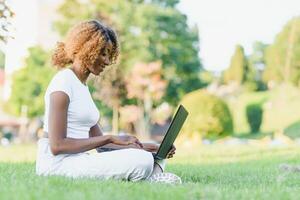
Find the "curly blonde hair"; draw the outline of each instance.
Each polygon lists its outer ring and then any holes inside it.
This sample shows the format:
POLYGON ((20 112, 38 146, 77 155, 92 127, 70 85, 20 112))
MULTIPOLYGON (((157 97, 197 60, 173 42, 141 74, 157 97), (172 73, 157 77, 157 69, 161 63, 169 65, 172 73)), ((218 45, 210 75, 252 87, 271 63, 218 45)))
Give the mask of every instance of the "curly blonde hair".
POLYGON ((87 67, 93 64, 99 56, 101 51, 105 46, 108 41, 111 41, 113 46, 110 57, 111 64, 115 63, 118 57, 119 53, 119 46, 116 34, 111 28, 105 26, 96 20, 89 20, 91 21, 82 22, 76 25, 70 29, 66 37, 65 42, 58 42, 55 50, 52 56, 52 63, 60 69, 65 67, 70 64, 74 62, 75 58, 79 59, 83 68, 87 69, 87 67))

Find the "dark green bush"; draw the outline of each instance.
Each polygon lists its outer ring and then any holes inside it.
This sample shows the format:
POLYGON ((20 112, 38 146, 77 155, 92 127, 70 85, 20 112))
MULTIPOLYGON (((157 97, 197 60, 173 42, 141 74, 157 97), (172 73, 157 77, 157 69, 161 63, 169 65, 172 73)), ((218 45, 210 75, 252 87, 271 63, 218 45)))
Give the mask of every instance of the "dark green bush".
POLYGON ((182 104, 188 109, 189 115, 187 120, 183 128, 183 132, 190 134, 201 134, 202 137, 217 137, 227 135, 233 133, 233 126, 232 117, 228 107, 224 101, 217 97, 209 93, 205 90, 198 90, 188 94, 183 97, 182 104))
POLYGON ((251 104, 247 106, 246 109, 247 120, 250 127, 251 132, 254 133, 255 133, 259 132, 262 121, 263 111, 260 104, 251 104))

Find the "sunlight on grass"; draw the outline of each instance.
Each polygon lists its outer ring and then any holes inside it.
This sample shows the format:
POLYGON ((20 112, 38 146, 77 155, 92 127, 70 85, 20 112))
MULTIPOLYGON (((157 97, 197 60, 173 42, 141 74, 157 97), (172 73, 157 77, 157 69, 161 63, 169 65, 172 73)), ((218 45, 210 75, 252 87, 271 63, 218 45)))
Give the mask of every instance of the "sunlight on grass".
MULTIPOLYGON (((300 154, 300 146, 294 145, 284 146, 278 147, 274 147, 262 145, 227 145, 216 144, 212 145, 204 145, 197 147, 177 147, 177 151, 174 158, 167 161, 171 164, 204 164, 225 163, 242 162, 256 160, 260 160, 272 158, 278 158, 282 157, 287 158, 294 157, 300 154)), ((36 144, 29 144, 27 145, 13 145, 6 147, 0 147, 0 162, 34 162, 36 158, 36 144)), ((91 153, 95 153, 95 151, 91 151, 91 153)))
POLYGON ((1 147, 0 145, 0 162, 34 162, 36 158, 36 145, 34 144, 30 144, 26 145, 13 145, 5 147, 1 147))
POLYGON ((125 200, 158 199, 221 199, 235 200, 248 199, 298 199, 300 190, 300 173, 295 173, 283 172, 278 169, 281 163, 295 164, 299 164, 300 146, 287 146, 275 147, 247 145, 242 146, 236 145, 205 145, 198 147, 189 148, 177 147, 178 150, 175 158, 168 161, 167 170, 169 172, 175 173, 181 177, 183 181, 182 185, 173 186, 157 184, 150 184, 146 182, 135 183, 120 181, 103 181, 85 178, 81 179, 72 179, 54 176, 50 177, 40 177, 35 175, 35 166, 34 162, 36 153, 36 145, 15 145, 8 147, 0 147, 0 185, 5 187, 0 187, 0 199, 71 199, 106 199, 125 200))

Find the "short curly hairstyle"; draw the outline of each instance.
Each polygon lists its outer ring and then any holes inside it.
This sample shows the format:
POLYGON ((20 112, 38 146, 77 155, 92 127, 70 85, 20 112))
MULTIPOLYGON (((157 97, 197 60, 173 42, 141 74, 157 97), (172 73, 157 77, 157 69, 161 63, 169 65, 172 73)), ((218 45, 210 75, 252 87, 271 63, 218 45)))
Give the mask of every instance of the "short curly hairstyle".
POLYGON ((82 67, 86 69, 86 68, 94 63, 100 54, 101 51, 105 46, 108 41, 111 41, 113 46, 110 57, 111 64, 115 63, 119 55, 119 45, 117 37, 115 32, 110 28, 104 25, 96 20, 91 20, 83 22, 76 25, 70 29, 66 37, 65 42, 58 42, 55 50, 52 56, 52 63, 60 69, 65 67, 70 64, 74 62, 75 58, 81 60, 82 67))

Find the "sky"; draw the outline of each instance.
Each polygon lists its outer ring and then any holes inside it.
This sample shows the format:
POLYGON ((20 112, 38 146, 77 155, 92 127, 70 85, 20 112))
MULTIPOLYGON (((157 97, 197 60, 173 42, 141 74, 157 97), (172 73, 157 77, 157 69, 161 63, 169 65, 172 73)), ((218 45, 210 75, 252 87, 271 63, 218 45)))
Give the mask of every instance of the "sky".
POLYGON ((178 6, 179 9, 188 16, 188 21, 190 25, 197 24, 199 29, 200 45, 200 50, 199 55, 205 69, 218 72, 224 70, 229 66, 231 57, 237 44, 241 44, 245 49, 245 54, 250 54, 252 50, 252 44, 256 41, 261 41, 269 44, 273 42, 276 36, 282 29, 285 24, 292 18, 296 16, 300 16, 300 0, 216 0, 181 0, 178 6))

